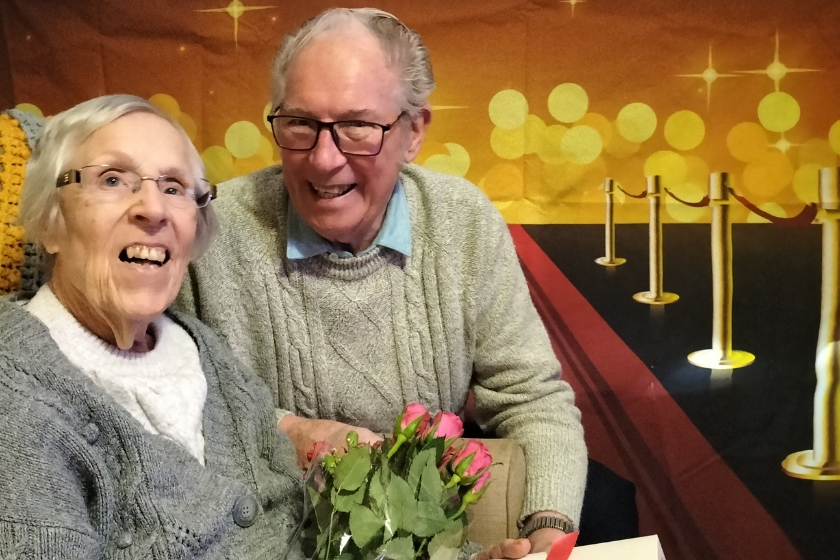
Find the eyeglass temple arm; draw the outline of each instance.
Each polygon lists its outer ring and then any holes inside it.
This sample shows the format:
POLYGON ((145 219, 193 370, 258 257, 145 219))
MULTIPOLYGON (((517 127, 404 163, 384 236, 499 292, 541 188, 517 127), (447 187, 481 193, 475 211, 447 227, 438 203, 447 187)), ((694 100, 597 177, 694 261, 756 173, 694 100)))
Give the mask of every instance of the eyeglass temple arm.
POLYGON ((81 174, 80 170, 68 170, 57 178, 56 183, 56 189, 67 185, 81 182, 81 174))

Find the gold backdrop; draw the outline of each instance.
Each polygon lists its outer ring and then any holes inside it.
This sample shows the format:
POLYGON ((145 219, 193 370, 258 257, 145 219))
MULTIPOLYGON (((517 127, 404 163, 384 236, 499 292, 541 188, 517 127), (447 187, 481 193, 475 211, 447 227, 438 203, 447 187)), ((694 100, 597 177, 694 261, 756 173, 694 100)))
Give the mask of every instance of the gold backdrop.
MULTIPOLYGON (((613 176, 629 194, 643 191, 646 175, 661 174, 663 185, 685 201, 698 201, 706 194, 709 171, 729 171, 736 190, 764 211, 775 216, 792 216, 817 199, 817 169, 837 165, 840 145, 840 4, 834 0, 710 0, 692 3, 679 0, 614 0, 448 1, 372 3, 395 14, 426 38, 438 84, 431 99, 435 118, 418 163, 468 178, 481 186, 511 223, 596 223, 603 220, 603 179, 613 176)), ((4 47, 0 53, 0 107, 20 106, 49 116, 97 94, 127 92, 150 98, 179 119, 202 154, 211 180, 221 181, 280 161, 264 119, 269 109, 269 65, 284 33, 332 3, 244 0, 202 0, 125 2, 121 0, 1 0, 0 9, 4 47)), ((708 222, 709 208, 689 207, 668 198, 663 218, 667 222, 708 222)), ((648 204, 617 193, 616 221, 646 222, 648 204)), ((741 205, 734 205, 733 221, 764 221, 741 205)))

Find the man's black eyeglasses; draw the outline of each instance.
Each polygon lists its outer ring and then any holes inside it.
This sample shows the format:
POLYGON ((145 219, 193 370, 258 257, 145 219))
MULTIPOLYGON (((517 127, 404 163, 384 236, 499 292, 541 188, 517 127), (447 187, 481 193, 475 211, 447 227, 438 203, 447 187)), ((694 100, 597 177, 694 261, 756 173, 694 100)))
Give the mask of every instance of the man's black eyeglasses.
POLYGON ((381 124, 358 120, 325 122, 306 117, 287 115, 270 115, 266 118, 271 125, 276 144, 283 149, 298 151, 307 151, 313 149, 316 145, 322 129, 328 129, 333 140, 340 151, 346 155, 373 156, 379 154, 383 146, 385 133, 392 129, 403 116, 407 114, 404 110, 391 124, 381 124))

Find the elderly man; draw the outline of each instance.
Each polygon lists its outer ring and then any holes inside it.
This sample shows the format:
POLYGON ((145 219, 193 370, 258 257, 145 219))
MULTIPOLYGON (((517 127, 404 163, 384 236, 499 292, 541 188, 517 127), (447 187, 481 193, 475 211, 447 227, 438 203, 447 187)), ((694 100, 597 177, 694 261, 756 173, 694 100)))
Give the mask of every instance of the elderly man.
POLYGON ((532 303, 506 224, 487 198, 470 182, 409 165, 419 151, 432 116, 427 98, 435 86, 426 51, 419 36, 389 14, 373 9, 333 9, 320 15, 286 37, 274 61, 272 128, 284 162, 220 186, 216 209, 222 223, 223 237, 192 270, 181 301, 227 339, 237 354, 263 376, 275 395, 280 427, 292 438, 301 457, 316 439, 340 442, 350 428, 370 440, 388 429, 403 405, 417 400, 433 410, 462 411, 470 389, 474 390, 476 420, 483 429, 521 441, 526 454, 527 482, 522 518, 524 538, 490 554, 518 556, 530 550, 546 550, 554 538, 578 524, 587 468, 582 428, 571 388, 559 379, 559 364, 532 303))

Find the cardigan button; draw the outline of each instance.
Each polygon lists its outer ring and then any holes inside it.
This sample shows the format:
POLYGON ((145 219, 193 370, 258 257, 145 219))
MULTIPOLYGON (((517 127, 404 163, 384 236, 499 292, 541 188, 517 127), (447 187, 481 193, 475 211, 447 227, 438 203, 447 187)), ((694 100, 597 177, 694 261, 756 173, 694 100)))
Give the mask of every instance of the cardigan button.
POLYGON ((258 504, 256 499, 249 493, 238 498, 234 504, 233 509, 233 518, 235 523, 242 528, 247 528, 254 524, 258 513, 258 504))
POLYGON ((85 425, 82 430, 82 434, 88 443, 92 445, 98 440, 100 433, 98 426, 92 422, 85 425))
POLYGON ((127 548, 132 545, 133 539, 131 533, 127 532, 123 532, 117 537, 116 545, 119 549, 123 549, 127 548))

